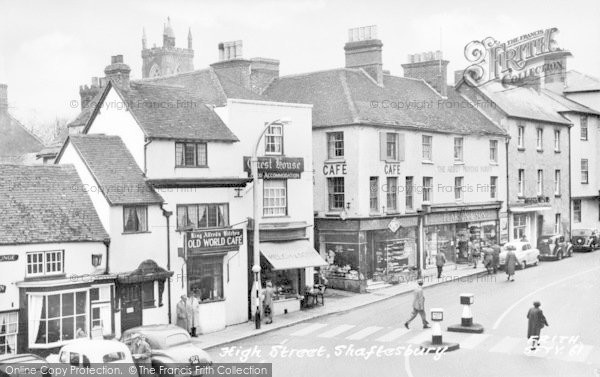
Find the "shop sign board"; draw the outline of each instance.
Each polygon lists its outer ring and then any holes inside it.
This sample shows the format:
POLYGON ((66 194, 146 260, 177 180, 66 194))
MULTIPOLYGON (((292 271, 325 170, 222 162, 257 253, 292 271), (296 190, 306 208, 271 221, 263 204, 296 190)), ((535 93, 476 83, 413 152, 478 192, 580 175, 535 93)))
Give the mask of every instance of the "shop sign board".
POLYGON ((187 232, 186 243, 187 254, 196 254, 207 253, 215 251, 226 251, 237 250, 243 243, 243 229, 211 229, 209 230, 200 230, 187 232))
POLYGON ((329 163, 325 162, 323 166, 323 174, 327 176, 334 176, 347 175, 347 164, 344 162, 329 163))
POLYGON ((439 213, 433 213, 425 215, 425 225, 436 225, 460 223, 477 222, 494 220, 498 220, 498 214, 497 210, 489 209, 491 210, 470 210, 439 213))
POLYGON ((17 261, 18 259, 18 254, 7 254, 5 255, 0 255, 0 262, 8 262, 17 261))
POLYGON ((388 225, 388 229, 392 232, 394 233, 400 228, 401 224, 398 218, 393 218, 388 225))
MULTIPOLYGON (((260 179, 299 179, 304 171, 304 159, 301 157, 298 158, 294 157, 272 156, 262 156, 258 158, 258 174, 260 179)), ((251 157, 245 155, 243 158, 244 171, 251 174, 251 157)))

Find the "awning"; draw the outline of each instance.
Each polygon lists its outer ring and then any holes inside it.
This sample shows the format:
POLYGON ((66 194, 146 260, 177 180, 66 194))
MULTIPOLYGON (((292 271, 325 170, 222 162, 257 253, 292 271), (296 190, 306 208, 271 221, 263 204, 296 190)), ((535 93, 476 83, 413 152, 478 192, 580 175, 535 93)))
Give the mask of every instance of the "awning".
POLYGON ((304 268, 309 267, 324 266, 328 264, 311 245, 308 240, 295 240, 297 241, 279 242, 262 242, 260 245, 261 252, 272 266, 274 270, 282 270, 304 268))
POLYGON ((515 213, 523 213, 534 212, 551 210, 553 208, 550 206, 536 206, 518 207, 514 207, 510 206, 510 212, 515 213))
POLYGON ((117 281, 122 284, 129 284, 138 283, 157 280, 161 281, 165 280, 173 275, 173 271, 168 271, 157 265, 157 263, 153 260, 145 260, 140 264, 136 270, 130 272, 124 273, 119 273, 117 276, 117 281))

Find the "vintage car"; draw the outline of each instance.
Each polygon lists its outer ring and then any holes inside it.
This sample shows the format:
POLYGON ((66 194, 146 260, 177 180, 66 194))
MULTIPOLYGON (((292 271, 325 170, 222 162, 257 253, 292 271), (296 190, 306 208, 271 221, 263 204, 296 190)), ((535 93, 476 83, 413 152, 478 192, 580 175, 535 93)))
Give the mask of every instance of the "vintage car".
POLYGON ((115 369, 115 374, 139 377, 137 370, 133 371, 130 367, 135 364, 131 353, 128 347, 124 344, 116 340, 92 339, 82 338, 71 341, 60 349, 59 353, 50 355, 45 359, 50 363, 64 364, 77 368, 69 370, 68 376, 80 376, 86 374, 85 369, 95 367, 102 365, 115 369))
POLYGON ((517 268, 521 268, 523 269, 531 265, 538 265, 539 259, 539 250, 532 247, 530 243, 526 241, 512 241, 507 243, 502 246, 501 251, 499 255, 499 262, 501 267, 503 268, 506 258, 507 252, 507 248, 511 246, 515 248, 514 252, 517 258, 517 268))
POLYGON ((557 234, 551 235, 543 235, 539 237, 538 242, 538 249, 540 253, 539 260, 560 260, 564 257, 571 257, 573 252, 573 245, 568 241, 566 241, 564 236, 557 234))
POLYGON ((145 337, 152 350, 152 365, 157 373, 162 376, 171 376, 170 370, 184 370, 191 367, 192 375, 202 374, 202 365, 211 364, 212 362, 209 354, 193 343, 190 335, 186 330, 174 325, 163 324, 141 326, 129 329, 122 334, 121 341, 128 345, 138 334, 145 337))
POLYGON ((600 242, 597 231, 590 229, 577 229, 571 231, 571 239, 573 246, 574 251, 592 251, 596 249, 600 248, 600 242))
POLYGON ((48 362, 43 358, 34 354, 6 354, 0 356, 0 377, 16 377, 21 376, 50 377, 48 362), (18 366, 18 370, 15 368, 18 366))

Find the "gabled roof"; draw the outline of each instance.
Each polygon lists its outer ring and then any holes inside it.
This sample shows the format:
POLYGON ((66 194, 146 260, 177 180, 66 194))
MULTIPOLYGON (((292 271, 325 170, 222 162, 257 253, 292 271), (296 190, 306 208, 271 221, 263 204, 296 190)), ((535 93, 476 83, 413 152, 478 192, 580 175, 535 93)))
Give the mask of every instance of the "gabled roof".
POLYGON ((579 72, 574 70, 567 71, 566 82, 566 86, 563 92, 568 93, 580 92, 593 91, 600 91, 600 79, 579 72))
POLYGON ((111 136, 99 134, 89 134, 85 135, 70 135, 66 144, 71 143, 75 148, 90 171, 107 200, 112 205, 135 204, 145 204, 162 203, 163 199, 146 181, 144 175, 131 154, 119 136, 111 136))
POLYGON ((41 150, 44 146, 40 139, 31 133, 18 121, 7 112, 0 111, 0 161, 11 161, 20 160, 23 155, 30 153, 35 153, 41 150))
POLYGON ((600 112, 597 111, 570 99, 561 94, 559 94, 549 90, 543 89, 542 92, 551 99, 557 103, 557 112, 573 112, 589 114, 596 115, 600 115, 600 112))
POLYGON ((432 88, 422 80, 384 75, 383 86, 379 86, 363 70, 343 68, 337 69, 282 77, 273 81, 263 94, 271 100, 313 104, 313 128, 360 124, 404 128, 411 128, 433 132, 468 134, 474 133, 481 134, 505 135, 504 131, 477 109, 471 106, 468 100, 455 91, 453 87, 448 87, 448 98, 444 99, 432 88))
POLYGON ((102 241, 109 237, 103 227, 91 201, 74 167, 70 165, 17 165, 8 164, 0 166, 0 214, 0 244, 53 243, 59 242, 102 241))
MULTIPOLYGON (((151 139, 183 139, 212 141, 235 142, 239 140, 214 111, 212 107, 193 91, 180 86, 166 85, 160 85, 155 83, 131 81, 129 90, 124 90, 114 85, 110 82, 103 91, 100 99, 86 123, 86 133, 98 112, 102 107, 107 94, 113 87, 119 95, 124 104, 133 116, 146 136, 151 139)), ((82 112, 81 117, 87 117, 82 112)))

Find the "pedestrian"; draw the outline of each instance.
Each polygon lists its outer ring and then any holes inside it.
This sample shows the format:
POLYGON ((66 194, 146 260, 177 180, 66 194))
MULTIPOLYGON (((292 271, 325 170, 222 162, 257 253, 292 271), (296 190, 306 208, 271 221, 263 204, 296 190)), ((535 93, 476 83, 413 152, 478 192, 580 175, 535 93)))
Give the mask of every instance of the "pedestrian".
POLYGON ((192 337, 197 337, 198 326, 199 322, 199 301, 194 294, 192 290, 188 294, 186 310, 187 317, 188 323, 188 331, 192 337))
POLYGON ((527 314, 528 322, 528 328, 527 337, 528 341, 531 341, 531 350, 535 350, 539 344, 540 330, 545 326, 549 326, 543 312, 540 308, 541 304, 538 300, 533 303, 534 307, 530 308, 527 314))
POLYGON ((422 287, 423 281, 419 280, 417 288, 414 290, 413 309, 411 316, 403 325, 408 329, 409 327, 409 323, 416 318, 417 315, 420 315, 423 324, 423 328, 425 329, 430 327, 426 319, 426 315, 424 305, 425 300, 422 287))
POLYGON ((505 263, 505 269, 507 276, 507 280, 512 281, 514 281, 514 278, 517 260, 516 255, 514 252, 515 249, 514 246, 508 246, 507 251, 505 263))
POLYGON ((436 263, 438 275, 437 278, 440 279, 441 277, 443 267, 446 262, 446 258, 444 253, 440 251, 439 250, 435 257, 436 259, 436 263))
POLYGON ((176 308, 176 325, 188 331, 187 308, 187 299, 186 295, 182 295, 181 300, 177 303, 176 308))
POLYGON ((151 362, 151 356, 152 352, 149 345, 141 334, 134 334, 131 339, 132 341, 129 346, 132 356, 137 367, 139 376, 148 376, 152 375, 151 370, 152 365, 151 362))
POLYGON ((495 244, 493 246, 492 244, 493 256, 492 262, 493 268, 493 273, 496 274, 498 270, 499 266, 499 255, 501 251, 501 249, 499 245, 495 244))
POLYGON ((484 265, 489 275, 490 274, 491 274, 493 270, 493 265, 492 267, 493 261, 493 249, 490 247, 488 247, 487 246, 482 249, 484 254, 484 265))
POLYGON ((475 243, 469 242, 473 264, 474 264, 473 268, 476 269, 477 267, 478 260, 480 257, 480 247, 478 242, 475 243))
POLYGON ((266 287, 262 293, 263 299, 264 312, 266 319, 266 324, 271 324, 272 322, 273 300, 275 292, 272 286, 271 280, 266 282, 266 287))

